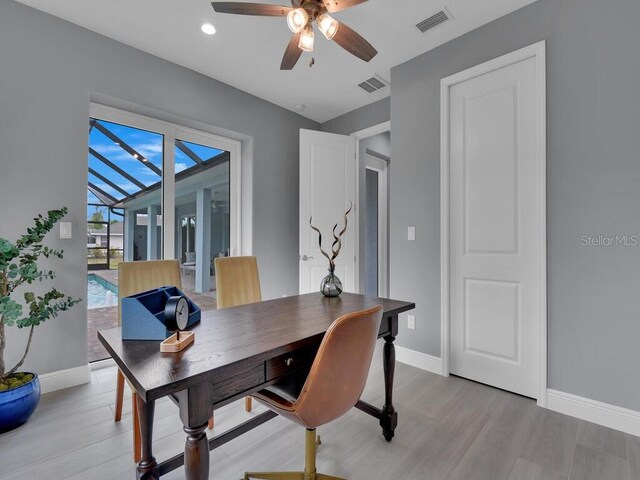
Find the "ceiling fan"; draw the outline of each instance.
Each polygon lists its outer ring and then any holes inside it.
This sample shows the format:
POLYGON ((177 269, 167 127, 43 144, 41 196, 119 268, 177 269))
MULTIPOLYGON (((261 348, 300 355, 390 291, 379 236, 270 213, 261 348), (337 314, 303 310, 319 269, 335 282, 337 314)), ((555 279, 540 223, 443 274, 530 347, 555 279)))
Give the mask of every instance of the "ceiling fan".
POLYGON ((328 13, 335 13, 363 3, 368 0, 290 0, 293 7, 244 2, 211 2, 215 11, 221 13, 261 16, 286 16, 288 25, 294 34, 286 49, 280 68, 282 70, 292 70, 299 59, 303 51, 312 52, 314 44, 314 34, 313 23, 315 22, 318 28, 327 39, 332 40, 350 53, 367 62, 376 56, 378 52, 369 42, 356 32, 346 25, 332 18, 328 13))

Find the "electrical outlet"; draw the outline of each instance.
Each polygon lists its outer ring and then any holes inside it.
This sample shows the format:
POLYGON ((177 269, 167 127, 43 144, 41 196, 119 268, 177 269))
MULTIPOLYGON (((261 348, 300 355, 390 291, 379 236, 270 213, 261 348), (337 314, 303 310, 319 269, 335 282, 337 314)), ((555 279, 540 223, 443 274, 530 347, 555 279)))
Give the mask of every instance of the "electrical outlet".
POLYGON ((415 234, 416 236, 415 227, 413 226, 409 226, 407 232, 407 237, 408 241, 415 241, 415 234))
POLYGON ((408 329, 413 330, 415 330, 416 326, 415 321, 415 316, 413 315, 407 315, 407 325, 408 329))

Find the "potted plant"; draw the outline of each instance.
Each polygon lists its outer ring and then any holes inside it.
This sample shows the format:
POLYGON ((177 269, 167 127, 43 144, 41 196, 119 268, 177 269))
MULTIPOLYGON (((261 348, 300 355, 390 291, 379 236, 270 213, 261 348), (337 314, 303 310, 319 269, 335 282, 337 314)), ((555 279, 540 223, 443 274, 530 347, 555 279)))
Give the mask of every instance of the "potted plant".
POLYGON ((46 216, 38 215, 34 220, 34 226, 13 243, 0 237, 0 433, 16 428, 26 422, 37 406, 40 396, 40 388, 37 374, 18 371, 29 352, 35 327, 49 319, 57 316, 59 312, 67 310, 80 301, 67 296, 54 288, 41 295, 25 290, 24 286, 55 278, 55 273, 50 270, 42 270, 38 265, 38 261, 41 257, 63 258, 63 252, 41 245, 45 235, 51 231, 56 223, 68 213, 67 207, 49 211, 46 216), (16 365, 8 369, 3 358, 6 343, 5 326, 30 329, 24 353, 16 365), (20 295, 25 302, 16 300, 20 295))

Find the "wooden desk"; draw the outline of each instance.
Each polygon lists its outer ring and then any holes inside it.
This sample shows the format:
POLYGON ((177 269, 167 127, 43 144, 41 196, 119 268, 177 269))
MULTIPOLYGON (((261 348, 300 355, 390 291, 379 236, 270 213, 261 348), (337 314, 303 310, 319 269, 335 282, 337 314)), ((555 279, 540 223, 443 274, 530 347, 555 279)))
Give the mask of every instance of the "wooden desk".
POLYGON ((274 412, 268 411, 208 441, 205 431, 213 410, 276 382, 289 375, 309 368, 322 337, 333 321, 344 314, 382 304, 384 311, 378 338, 384 338, 383 361, 385 380, 385 405, 380 409, 359 400, 356 407, 378 419, 386 440, 392 440, 398 417, 392 400, 395 359, 394 341, 398 331, 398 314, 416 307, 412 303, 345 293, 336 298, 327 298, 318 293, 283 298, 220 310, 203 312, 200 324, 193 329, 196 333, 196 343, 181 353, 159 353, 159 341, 122 341, 120 328, 99 331, 98 337, 139 395, 139 414, 142 437, 142 459, 137 468, 137 479, 154 479, 184 464, 187 480, 203 480, 209 477, 209 450, 216 448, 276 416, 274 412), (152 434, 155 400, 168 395, 177 404, 187 437, 184 452, 158 464, 152 453, 152 434))

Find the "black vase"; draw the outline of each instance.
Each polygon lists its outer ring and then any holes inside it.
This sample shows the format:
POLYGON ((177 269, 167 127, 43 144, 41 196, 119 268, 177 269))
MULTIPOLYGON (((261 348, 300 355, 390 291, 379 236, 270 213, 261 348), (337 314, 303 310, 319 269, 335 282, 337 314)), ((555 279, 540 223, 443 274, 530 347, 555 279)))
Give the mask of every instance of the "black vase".
POLYGON ((330 269, 329 274, 325 277, 323 279, 320 286, 320 290, 323 295, 327 297, 336 297, 340 295, 343 291, 343 287, 341 282, 339 278, 335 275, 334 271, 330 269))

